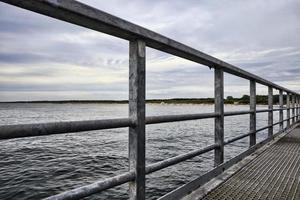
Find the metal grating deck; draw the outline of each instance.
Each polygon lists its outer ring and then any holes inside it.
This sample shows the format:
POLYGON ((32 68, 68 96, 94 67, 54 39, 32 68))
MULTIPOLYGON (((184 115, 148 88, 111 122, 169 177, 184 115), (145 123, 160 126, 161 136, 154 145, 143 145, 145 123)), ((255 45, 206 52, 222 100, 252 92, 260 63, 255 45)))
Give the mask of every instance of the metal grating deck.
POLYGON ((257 199, 266 200, 300 200, 300 125, 290 133, 282 138, 245 166, 233 175, 227 180, 209 193, 202 199, 205 200, 259 200, 257 199))

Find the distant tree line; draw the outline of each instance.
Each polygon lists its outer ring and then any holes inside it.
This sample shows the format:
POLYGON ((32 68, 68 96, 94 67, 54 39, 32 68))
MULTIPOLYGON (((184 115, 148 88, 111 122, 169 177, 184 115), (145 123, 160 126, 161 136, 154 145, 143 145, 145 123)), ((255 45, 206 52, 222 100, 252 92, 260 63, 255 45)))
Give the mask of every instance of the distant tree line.
MULTIPOLYGON (((214 102, 214 98, 176 98, 172 99, 153 99, 145 101, 148 103, 182 103, 201 104, 213 104, 214 102)), ((231 96, 227 96, 225 100, 224 98, 224 103, 227 104, 249 104, 250 102, 250 96, 248 95, 243 95, 242 97, 238 98, 236 98, 231 96)), ((268 96, 266 95, 256 95, 256 103, 259 104, 268 104, 268 96)), ((273 95, 273 104, 279 104, 279 95, 273 95)), ((284 99, 286 98, 286 95, 283 95, 284 99)))
MULTIPOLYGON (((235 98, 231 96, 227 96, 227 97, 224 101, 225 103, 230 104, 238 103, 239 104, 249 104, 250 102, 250 96, 248 95, 244 95, 240 98, 235 98)), ((256 95, 256 103, 259 104, 268 104, 268 96, 266 95, 256 95)), ((279 95, 273 95, 273 104, 279 104, 279 95)), ((283 95, 283 99, 285 100, 286 99, 286 95, 283 95)))
MULTIPOLYGON (((213 104, 214 102, 214 98, 174 98, 172 99, 148 99, 147 98, 146 103, 157 103, 164 104, 162 103, 171 104, 189 104, 187 103, 194 104, 213 104)), ((127 104, 129 100, 64 100, 62 101, 29 101, 7 102, 0 102, 1 103, 92 103, 113 104, 127 104)), ((227 96, 225 100, 224 98, 224 103, 227 104, 249 104, 250 100, 250 96, 248 95, 244 95, 240 98, 236 98, 232 96, 227 96)), ((256 98, 256 103, 259 104, 268 104, 268 96, 266 95, 257 95, 256 98)), ((279 95, 273 95, 273 104, 278 104, 279 102, 279 95)), ((284 97, 284 101, 285 103, 286 96, 285 94, 284 97)))

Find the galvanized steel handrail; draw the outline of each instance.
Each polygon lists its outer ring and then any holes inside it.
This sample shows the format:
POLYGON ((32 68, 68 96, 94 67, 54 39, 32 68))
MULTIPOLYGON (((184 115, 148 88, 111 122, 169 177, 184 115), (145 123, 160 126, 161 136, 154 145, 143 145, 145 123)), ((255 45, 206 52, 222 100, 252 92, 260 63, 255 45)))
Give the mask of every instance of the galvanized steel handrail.
POLYGON ((205 153, 210 151, 213 150, 219 146, 216 144, 212 144, 202 149, 196 150, 180 155, 160 161, 156 163, 152 164, 147 167, 146 168, 146 174, 154 172, 179 163, 183 161, 187 160, 205 153))
POLYGON ((240 135, 236 137, 231 138, 224 141, 224 145, 226 145, 232 143, 236 141, 244 138, 251 135, 253 133, 251 132, 249 133, 240 135))
POLYGON ((214 160, 216 168, 202 176, 166 195, 161 198, 165 200, 179 198, 218 174, 253 151, 264 142, 273 138, 273 126, 280 124, 280 133, 299 120, 300 111, 299 106, 299 94, 225 62, 171 39, 149 30, 76 1, 72 0, 0 0, 0 1, 58 19, 124 39, 129 41, 129 117, 125 118, 98 120, 78 121, 0 126, 0 139, 5 139, 34 136, 106 129, 129 127, 129 171, 123 174, 58 194, 46 199, 79 199, 115 186, 128 182, 130 186, 129 193, 130 199, 145 199, 145 175, 170 166, 210 151, 214 150, 214 160), (211 67, 215 69, 215 111, 211 113, 156 116, 145 117, 145 47, 151 47, 155 49, 211 67), (205 119, 208 118, 215 118, 215 142, 211 145, 149 165, 145 167, 145 125, 190 120, 205 119), (224 112, 224 72, 225 72, 250 80, 250 110, 224 112), (224 141, 224 116, 246 115, 250 113, 250 132, 224 141), (224 146, 249 136, 250 140, 250 147, 247 151, 224 163, 224 146), (268 86, 268 109, 256 110, 256 82, 268 86), (268 126, 256 129, 256 113, 268 112, 268 126), (268 129, 268 139, 256 145, 256 132, 268 129), (278 89, 280 108, 273 108, 273 89, 278 89), (273 123, 273 111, 279 111, 279 122, 273 123), (283 107, 283 91, 287 93, 286 108, 283 107), (287 119, 283 119, 283 110, 286 110, 287 119), (285 121, 287 121, 286 128, 282 128, 285 121))
MULTIPOLYGON (((224 145, 226 145, 232 143, 236 141, 244 138, 251 135, 251 134, 259 132, 266 129, 270 127, 271 126, 267 126, 263 127, 254 131, 255 132, 251 132, 244 134, 231 138, 228 139, 224 141, 224 145)), ((289 120, 290 119, 284 119, 286 120, 279 121, 273 124, 272 127, 277 125, 281 123, 282 122, 289 120)))
POLYGON ((42 136, 56 134, 70 133, 88 131, 106 129, 119 128, 133 126, 133 122, 128 118, 117 118, 115 119, 94 120, 78 121, 56 122, 44 123, 13 125, 6 125, 0 126, 0 140, 5 139, 9 139, 25 137, 42 136))
MULTIPOLYGON (((93 120, 77 121, 54 122, 44 123, 26 124, 8 125, 4 125, 0 126, 0 140, 27 137, 43 136, 48 135, 68 133, 72 133, 88 131, 108 129, 129 127, 135 125, 130 118, 116 118, 114 119, 93 120)), ((216 113, 202 113, 200 114, 189 114, 173 115, 151 116, 146 117, 145 121, 146 125, 152 124, 165 123, 175 122, 180 121, 197 120, 201 119, 214 118, 220 115, 216 113)), ((249 114, 254 112, 252 111, 230 111, 228 112, 224 112, 224 116, 231 116, 249 114)), ((257 110, 256 113, 267 112, 271 111, 268 108, 263 110, 257 110)), ((284 109, 273 109, 273 111, 282 110, 286 110, 284 109)))
POLYGON ((183 121, 194 120, 203 119, 214 118, 220 115, 217 113, 202 113, 200 114, 190 114, 172 115, 154 116, 152 116, 146 117, 146 125, 149 124, 167 123, 179 121, 183 121))
POLYGON ((78 199, 78 200, 91 195, 102 191, 134 180, 135 179, 135 175, 134 171, 130 171, 125 173, 109 178, 89 184, 84 186, 78 187, 74 189, 66 191, 56 195, 46 198, 44 199, 47 200, 71 200, 78 199))
MULTIPOLYGON (((6 125, 0 126, 0 140, 5 139, 10 139, 24 137, 40 136, 47 135, 67 133, 71 133, 87 131, 107 129, 116 128, 122 128, 126 127, 135 126, 134 122, 129 118, 114 118, 116 119, 94 120, 78 121, 56 122, 44 123, 13 125, 6 125)), ((200 114, 196 114, 174 115, 152 116, 146 117, 145 122, 147 124, 168 123, 172 122, 202 119, 213 118, 219 115, 215 113, 202 113, 200 114)))
MULTIPOLYGON (((80 199, 113 187, 123 184, 130 181, 134 180, 136 175, 133 171, 129 171, 119 175, 99 181, 93 183, 88 185, 84 186, 55 195, 45 199, 46 200, 69 200, 80 199)), ((197 156, 210 151, 217 147, 215 144, 206 147, 202 149, 197 150, 184 154, 180 155, 155 163, 151 164, 146 167, 146 174, 149 174, 159 170, 176 164, 186 160, 197 156)))

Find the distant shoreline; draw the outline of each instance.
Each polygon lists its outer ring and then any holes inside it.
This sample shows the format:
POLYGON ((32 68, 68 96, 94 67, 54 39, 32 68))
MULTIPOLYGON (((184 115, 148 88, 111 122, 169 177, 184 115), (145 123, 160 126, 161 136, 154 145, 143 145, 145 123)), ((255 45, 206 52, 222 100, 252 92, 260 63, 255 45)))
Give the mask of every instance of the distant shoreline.
MULTIPOLYGON (((42 100, 38 101, 14 101, 0 102, 0 104, 9 103, 43 103, 62 104, 70 103, 75 104, 127 104, 129 100, 56 100, 42 100)), ((170 99, 150 99, 146 100, 146 103, 163 104, 214 104, 214 98, 172 98, 170 99)), ((247 95, 243 95, 243 97, 239 98, 234 98, 230 96, 223 100, 225 104, 241 105, 245 105, 249 104, 249 96, 247 95)), ((267 96, 263 95, 257 95, 257 104, 263 105, 267 105, 268 103, 267 96)), ((275 94, 274 97, 274 104, 275 104, 279 103, 278 102, 275 94)))
MULTIPOLYGON (((91 104, 95 103, 104 104, 128 104, 128 100, 56 100, 58 101, 54 100, 49 101, 45 100, 41 100, 43 101, 16 101, 0 102, 1 103, 52 103, 57 104, 72 103, 77 104, 75 103, 91 104)), ((146 103, 153 103, 162 104, 167 103, 165 104, 178 103, 184 103, 207 104, 213 104, 213 102, 210 102, 204 101, 200 99, 149 99, 151 100, 146 100, 146 103)))

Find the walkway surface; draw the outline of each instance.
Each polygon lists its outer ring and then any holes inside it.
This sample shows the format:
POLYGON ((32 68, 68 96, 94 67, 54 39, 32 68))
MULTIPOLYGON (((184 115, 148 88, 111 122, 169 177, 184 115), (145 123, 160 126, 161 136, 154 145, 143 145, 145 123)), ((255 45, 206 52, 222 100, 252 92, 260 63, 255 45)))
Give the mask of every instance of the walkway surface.
POLYGON ((259 200, 257 199, 266 200, 300 200, 300 124, 295 129, 268 148, 262 153, 220 185, 205 196, 202 200, 259 200))

